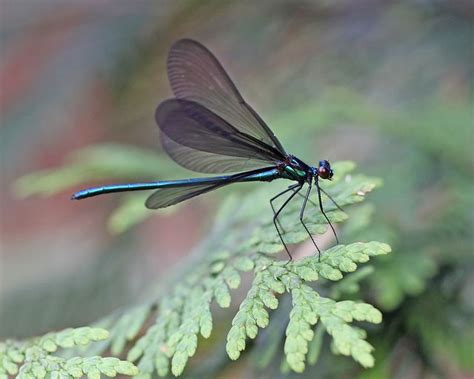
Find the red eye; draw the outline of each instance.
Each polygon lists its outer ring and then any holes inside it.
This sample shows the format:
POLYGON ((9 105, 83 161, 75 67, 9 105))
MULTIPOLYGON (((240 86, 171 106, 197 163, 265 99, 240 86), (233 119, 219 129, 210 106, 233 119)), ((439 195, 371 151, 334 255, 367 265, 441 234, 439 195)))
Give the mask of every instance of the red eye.
POLYGON ((323 179, 328 179, 329 177, 329 170, 327 168, 323 167, 319 167, 318 171, 318 175, 323 179))

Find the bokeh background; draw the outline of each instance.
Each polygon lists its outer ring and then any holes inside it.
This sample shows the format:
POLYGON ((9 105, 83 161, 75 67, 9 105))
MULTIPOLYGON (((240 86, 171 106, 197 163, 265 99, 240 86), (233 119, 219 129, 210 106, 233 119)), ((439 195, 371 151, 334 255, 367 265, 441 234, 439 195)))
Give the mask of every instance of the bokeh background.
MULTIPOLYGON (((157 104, 171 95, 166 76, 166 54, 173 41, 183 37, 195 38, 210 48, 222 62, 247 100, 273 128, 287 150, 312 163, 322 158, 332 161, 352 159, 364 173, 384 178, 384 187, 373 194, 363 211, 373 217, 368 228, 358 228, 358 239, 374 238, 391 244, 394 254, 375 263, 375 271, 362 284, 363 297, 385 312, 384 326, 368 339, 376 346, 377 368, 362 373, 347 359, 327 356, 303 375, 323 377, 390 377, 401 378, 436 377, 467 378, 474 374, 473 333, 474 294, 473 251, 474 200, 473 195, 474 147, 473 86, 474 6, 470 1, 258 1, 28 1, 0 0, 1 178, 0 337, 27 337, 66 327, 85 325, 129 303, 182 260, 207 232, 225 191, 197 199, 165 212, 149 212, 143 208, 143 195, 115 195, 71 203, 70 193, 92 184, 194 176, 168 159, 161 150, 153 117, 157 104)), ((216 368, 216 377, 251 377, 259 356, 234 364, 225 376, 216 368)), ((278 377, 280 371, 273 368, 269 377, 278 377)))

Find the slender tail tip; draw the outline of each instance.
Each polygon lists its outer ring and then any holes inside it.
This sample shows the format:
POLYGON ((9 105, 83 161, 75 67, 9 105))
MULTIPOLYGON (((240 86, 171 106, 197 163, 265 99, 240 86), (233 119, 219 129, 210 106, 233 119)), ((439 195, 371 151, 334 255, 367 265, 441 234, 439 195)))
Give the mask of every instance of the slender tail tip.
POLYGON ((79 197, 77 193, 75 193, 71 195, 70 200, 80 200, 80 195, 79 197))

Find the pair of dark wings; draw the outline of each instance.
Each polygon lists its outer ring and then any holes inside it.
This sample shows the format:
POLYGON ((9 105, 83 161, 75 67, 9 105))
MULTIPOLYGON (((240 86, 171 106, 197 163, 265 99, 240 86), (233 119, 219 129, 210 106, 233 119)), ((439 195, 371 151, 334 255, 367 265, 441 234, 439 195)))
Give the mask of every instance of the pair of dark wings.
MULTIPOLYGON (((164 101, 158 107, 155 115, 157 123, 161 131, 160 138, 163 147, 170 157, 180 165, 193 171, 207 173, 226 173, 255 170, 267 167, 274 167, 277 162, 284 160, 287 154, 279 141, 267 125, 245 101, 221 65, 209 50, 199 43, 189 39, 183 39, 176 42, 170 50, 167 63, 169 80, 175 98, 164 101)), ((198 184, 183 188, 161 189, 152 194, 146 203, 147 207, 155 209, 171 205, 228 184, 225 180, 220 185, 198 184)), ((233 182, 231 174, 227 182, 233 182)))

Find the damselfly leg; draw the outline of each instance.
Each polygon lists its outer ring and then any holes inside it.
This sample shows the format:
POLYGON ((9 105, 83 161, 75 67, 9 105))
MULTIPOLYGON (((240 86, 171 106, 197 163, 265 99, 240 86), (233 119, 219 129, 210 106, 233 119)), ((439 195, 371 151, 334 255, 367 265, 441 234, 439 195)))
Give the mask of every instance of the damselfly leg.
MULTIPOLYGON (((337 203, 332 196, 328 194, 325 190, 318 185, 318 189, 328 197, 331 201, 340 211, 344 212, 344 211, 337 203)), ((314 205, 317 205, 313 202, 310 202, 314 205)))
POLYGON ((300 213, 300 221, 303 226, 311 239, 318 252, 318 258, 320 261, 321 252, 314 239, 311 233, 306 225, 304 221, 304 214, 307 202, 312 189, 312 184, 310 181, 308 189, 306 193, 300 213))
MULTIPOLYGON (((290 191, 295 191, 295 189, 301 184, 297 183, 288 187, 287 189, 279 193, 272 198, 270 199, 270 203, 273 213, 274 217, 276 213, 273 203, 273 201, 274 201, 281 196, 290 191)), ((281 224, 277 218, 277 222, 280 228, 283 232, 285 232, 281 224)))
MULTIPOLYGON (((330 227, 335 237, 337 245, 339 242, 338 237, 334 228, 328 217, 325 212, 323 207, 321 193, 321 189, 319 185, 318 178, 316 175, 315 185, 316 184, 318 195, 319 205, 321 213, 322 213, 330 227)), ((334 202, 335 201, 331 199, 336 205, 339 209, 340 207, 334 202)))
MULTIPOLYGON (((303 183, 298 183, 297 186, 298 186, 294 191, 285 201, 282 205, 274 215, 273 220, 274 225, 276 229, 280 239, 290 259, 287 263, 293 260, 292 255, 291 255, 287 246, 284 240, 280 230, 278 227, 279 221, 278 222, 278 217, 279 215, 282 211, 294 197, 301 189, 303 185, 303 183)), ((294 188, 289 188, 283 192, 288 192, 288 190, 292 190, 294 188)), ((289 186, 292 187, 294 186, 289 186)))

